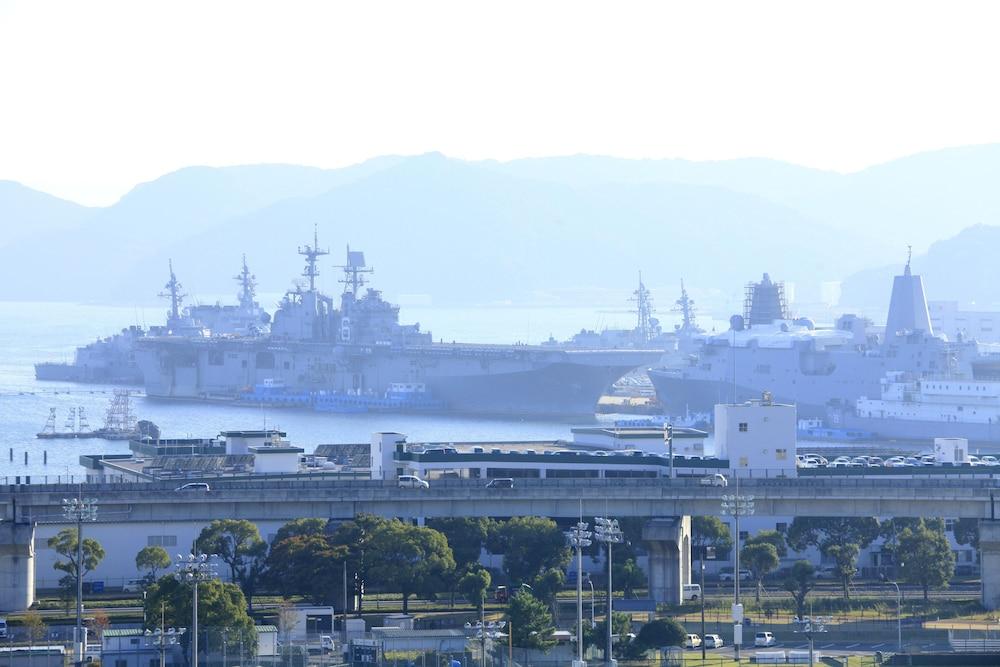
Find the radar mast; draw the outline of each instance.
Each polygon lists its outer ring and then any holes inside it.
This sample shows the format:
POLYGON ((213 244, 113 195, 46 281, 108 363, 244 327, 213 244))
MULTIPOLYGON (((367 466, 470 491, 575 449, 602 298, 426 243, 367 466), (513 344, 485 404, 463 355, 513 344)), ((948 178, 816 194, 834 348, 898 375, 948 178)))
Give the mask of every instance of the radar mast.
POLYGON ((240 284, 240 290, 238 297, 239 303, 242 309, 247 310, 253 309, 255 304, 256 286, 256 276, 250 273, 246 260, 246 254, 242 255, 242 270, 234 279, 240 284))
POLYGON ((181 306, 183 299, 188 295, 181 293, 182 286, 177 280, 172 267, 172 258, 168 262, 170 278, 168 282, 164 287, 165 291, 160 293, 159 296, 170 299, 171 307, 169 313, 169 324, 177 323, 180 319, 181 306))
POLYGON ((318 257, 329 254, 329 250, 321 250, 318 246, 318 232, 317 225, 314 225, 314 240, 312 245, 306 245, 298 248, 298 253, 306 258, 306 266, 302 275, 309 279, 309 291, 315 291, 315 280, 319 273, 317 266, 317 261, 318 257))
POLYGON ((351 251, 348 244, 346 254, 346 264, 333 267, 343 269, 344 277, 339 280, 340 283, 345 285, 344 294, 351 294, 356 301, 360 288, 364 286, 366 282, 363 274, 370 274, 374 272, 373 268, 367 267, 363 252, 359 251, 351 251))
POLYGON ((652 300, 650 291, 646 288, 642 280, 642 275, 640 270, 638 288, 633 292, 633 296, 629 301, 636 303, 637 321, 637 331, 642 342, 649 342, 653 336, 652 327, 652 300))
POLYGON ((695 303, 689 296, 686 290, 683 279, 681 281, 681 294, 675 303, 675 307, 672 311, 681 313, 682 317, 682 323, 679 331, 685 332, 696 331, 697 327, 695 320, 696 309, 695 308, 695 303))

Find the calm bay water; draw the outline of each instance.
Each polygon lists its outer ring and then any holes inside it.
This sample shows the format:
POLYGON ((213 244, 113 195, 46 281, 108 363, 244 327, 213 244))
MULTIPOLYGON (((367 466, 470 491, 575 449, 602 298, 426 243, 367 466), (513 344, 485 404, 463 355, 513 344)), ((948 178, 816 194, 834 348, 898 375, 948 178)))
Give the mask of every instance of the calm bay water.
MULTIPOLYGON (((37 440, 34 434, 42 429, 51 407, 57 408, 57 427, 61 428, 71 407, 83 407, 92 428, 102 425, 112 387, 35 381, 33 366, 34 362, 71 360, 75 347, 134 323, 153 324, 163 321, 162 308, 141 310, 124 307, 72 304, 0 302, 0 476, 80 474, 80 454, 127 452, 127 443, 98 440, 37 440), (42 463, 45 450, 48 454, 48 465, 42 463)), ((407 434, 412 441, 551 439, 568 437, 571 424, 549 421, 526 421, 420 415, 335 415, 286 410, 265 412, 258 408, 208 404, 151 401, 140 397, 133 400, 138 415, 159 425, 164 437, 208 437, 224 430, 276 427, 288 432, 289 440, 310 452, 318 443, 367 442, 374 431, 396 431, 407 434)), ((481 343, 540 342, 550 335, 564 340, 582 328, 629 327, 634 317, 624 309, 618 311, 577 308, 521 308, 515 307, 459 308, 406 307, 401 310, 402 322, 420 322, 423 329, 433 331, 435 338, 481 343)))

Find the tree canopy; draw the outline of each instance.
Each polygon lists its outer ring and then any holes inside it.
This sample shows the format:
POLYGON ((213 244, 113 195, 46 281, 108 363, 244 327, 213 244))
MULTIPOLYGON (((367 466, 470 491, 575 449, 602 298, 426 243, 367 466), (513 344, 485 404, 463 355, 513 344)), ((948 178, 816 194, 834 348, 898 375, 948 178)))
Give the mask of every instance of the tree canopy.
POLYGON ((482 614, 485 597, 492 584, 492 577, 487 569, 475 567, 467 570, 463 576, 458 580, 458 590, 467 601, 476 605, 478 612, 482 614))
POLYGON ((552 616, 547 606, 527 591, 522 590, 511 597, 508 606, 507 615, 513 645, 522 648, 547 649, 555 644, 555 640, 552 635, 554 628, 552 616))
POLYGON ((137 570, 147 570, 147 579, 151 582, 156 580, 158 571, 164 570, 170 567, 172 562, 169 553, 161 546, 148 546, 141 549, 137 554, 135 558, 135 562, 137 570))
POLYGON ((791 594, 796 610, 796 615, 800 618, 805 615, 805 604, 808 593, 814 588, 816 579, 814 566, 808 560, 798 560, 793 564, 783 582, 783 588, 791 594))
POLYGON ((273 544, 267 557, 267 578, 270 585, 284 596, 303 595, 313 602, 341 606, 343 594, 343 566, 348 556, 348 547, 333 544, 330 535, 323 533, 297 533, 290 530, 285 538, 273 544))
MULTIPOLYGON (((200 633, 226 629, 226 644, 231 651, 239 650, 241 640, 245 651, 253 652, 256 647, 256 632, 253 621, 247 613, 247 602, 239 586, 232 583, 224 583, 217 579, 210 579, 199 584, 199 621, 200 633)), ((145 603, 145 616, 149 630, 159 627, 161 616, 161 602, 165 621, 166 626, 192 628, 192 590, 190 584, 182 582, 171 576, 164 576, 148 588, 145 603)), ((181 644, 189 649, 191 640, 188 632, 181 636, 181 644)), ((200 647, 206 647, 206 642, 200 642, 200 647)))
POLYGON ((954 574, 955 566, 955 557, 943 530, 936 530, 923 526, 914 529, 906 529, 899 535, 899 557, 897 561, 902 579, 906 582, 920 586, 925 600, 928 600, 929 588, 945 588, 954 574))
POLYGON ((824 555, 835 560, 835 567, 842 584, 843 598, 848 599, 850 583, 857 571, 856 562, 860 549, 867 547, 880 535, 879 521, 872 517, 795 517, 787 532, 786 537, 788 545, 797 551, 803 551, 809 546, 817 546, 824 555))
POLYGON ((787 556, 788 550, 784 534, 776 530, 763 530, 743 541, 745 545, 770 544, 774 547, 778 557, 783 558, 787 556))
POLYGON ((239 585, 249 603, 251 603, 256 586, 263 572, 267 553, 267 543, 262 539, 256 525, 246 520, 224 519, 214 521, 202 530, 194 544, 194 552, 215 555, 229 566, 231 580, 239 585))
POLYGON ((476 517, 444 517, 432 519, 426 522, 427 527, 435 529, 444 534, 452 551, 457 570, 463 571, 470 565, 478 562, 485 542, 489 534, 491 523, 489 519, 476 517))
POLYGON ((714 516, 694 516, 691 521, 692 541, 692 546, 697 547, 700 552, 703 547, 713 547, 719 552, 727 551, 732 547, 733 541, 729 528, 722 520, 714 516))
POLYGON ((490 534, 490 550, 494 553, 503 553, 503 568, 514 584, 531 583, 538 574, 547 569, 564 567, 570 562, 571 554, 565 535, 551 518, 529 517, 514 517, 499 526, 490 534))
POLYGON ((455 569, 455 562, 450 548, 444 535, 438 531, 427 527, 416 526, 397 520, 391 520, 375 529, 370 542, 371 574, 383 585, 402 594, 403 603, 402 612, 408 613, 408 598, 415 593, 430 595, 438 591, 444 577, 455 569))
POLYGON ((759 603, 764 578, 771 572, 777 569, 780 562, 777 550, 771 542, 760 542, 752 544, 748 544, 741 549, 740 556, 741 563, 746 566, 755 582, 755 599, 759 603))
POLYGON ((672 646, 682 646, 687 632, 681 624, 670 618, 662 618, 646 623, 640 630, 633 643, 638 650, 644 651, 672 646))

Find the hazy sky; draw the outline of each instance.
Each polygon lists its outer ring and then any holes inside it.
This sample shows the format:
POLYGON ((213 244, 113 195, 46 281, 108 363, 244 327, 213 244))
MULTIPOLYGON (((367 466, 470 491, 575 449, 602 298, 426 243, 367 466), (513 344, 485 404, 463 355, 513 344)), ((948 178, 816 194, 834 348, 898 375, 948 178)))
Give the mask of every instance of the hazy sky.
POLYGON ((410 154, 436 150, 453 157, 505 159, 584 152, 629 157, 713 159, 762 155, 845 172, 918 151, 957 145, 1000 141, 998 3, 948 2, 602 2, 266 2, 14 2, 0 0, 0 176, 87 204, 110 204, 135 184, 183 166, 279 162, 335 167, 383 154, 410 154))

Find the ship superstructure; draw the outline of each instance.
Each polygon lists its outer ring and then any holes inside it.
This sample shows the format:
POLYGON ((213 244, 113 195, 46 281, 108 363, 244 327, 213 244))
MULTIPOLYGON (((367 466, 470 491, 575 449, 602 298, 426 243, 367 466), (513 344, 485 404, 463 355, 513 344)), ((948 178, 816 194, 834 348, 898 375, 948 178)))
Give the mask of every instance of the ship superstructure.
POLYGON ((240 285, 237 305, 183 305, 186 295, 173 269, 172 260, 168 262, 169 279, 160 295, 170 302, 164 325, 154 326, 147 330, 137 325, 130 326, 117 333, 76 349, 72 363, 44 362, 35 364, 36 379, 43 380, 121 384, 141 384, 143 380, 141 372, 135 362, 134 351, 136 341, 148 335, 169 335, 189 338, 218 336, 241 337, 253 337, 266 334, 271 318, 260 306, 255 299, 256 282, 248 267, 244 255, 242 270, 236 278, 240 285))
POLYGON ((517 345, 482 345, 437 343, 417 324, 400 324, 398 307, 384 300, 381 292, 366 285, 372 272, 362 252, 347 249, 340 282, 345 286, 337 302, 318 288, 319 258, 326 255, 314 231, 313 244, 298 248, 305 260, 304 281, 287 292, 275 314, 269 336, 252 339, 186 339, 173 336, 149 336, 140 341, 136 355, 149 397, 232 400, 266 384, 286 392, 331 395, 385 397, 393 388, 404 384, 422 387, 427 397, 449 411, 489 414, 592 414, 599 396, 622 374, 656 360, 657 353, 638 350, 565 350, 517 345))
POLYGON ((826 418, 831 409, 853 409, 859 396, 879 396, 882 378, 888 371, 904 371, 921 378, 963 368, 969 371, 979 356, 975 343, 952 343, 934 334, 929 321, 922 283, 907 264, 903 273, 894 280, 887 328, 881 333, 866 320, 850 314, 840 316, 832 328, 819 328, 806 318, 790 319, 780 283, 773 282, 766 273, 761 281, 748 287, 745 312, 732 317, 729 331, 696 337, 679 363, 648 371, 659 398, 669 414, 709 411, 715 403, 747 401, 769 390, 778 402, 795 403, 802 418, 826 418))

